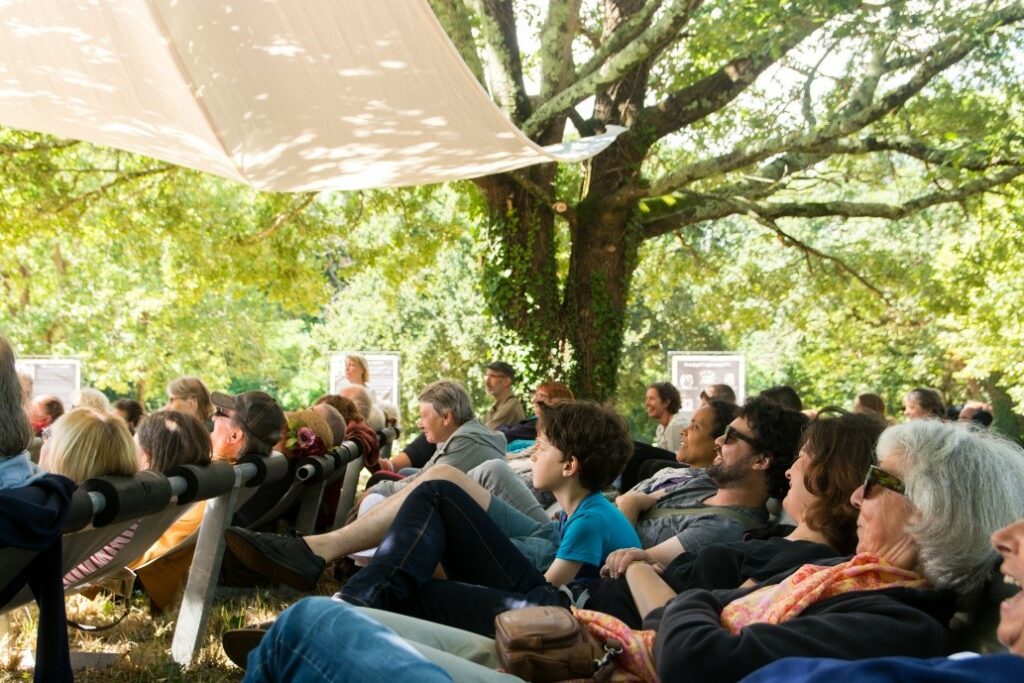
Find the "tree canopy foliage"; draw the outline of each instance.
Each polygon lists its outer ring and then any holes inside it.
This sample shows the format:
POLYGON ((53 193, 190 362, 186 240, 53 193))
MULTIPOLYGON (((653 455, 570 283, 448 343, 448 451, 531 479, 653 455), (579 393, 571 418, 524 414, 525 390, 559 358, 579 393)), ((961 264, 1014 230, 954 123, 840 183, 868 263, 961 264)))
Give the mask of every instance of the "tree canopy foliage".
POLYGON ((489 270, 491 301, 501 320, 553 367, 568 371, 583 394, 600 398, 613 394, 626 324, 627 298, 642 242, 673 232, 690 241, 712 222, 735 216, 774 232, 783 242, 846 271, 848 277, 871 289, 871 281, 795 238, 790 219, 877 218, 899 221, 944 204, 962 202, 1012 182, 1024 172, 1020 142, 1020 27, 1024 6, 1017 2, 875 2, 799 0, 768 2, 702 2, 698 0, 553 0, 526 11, 510 0, 433 0, 433 6, 465 58, 509 116, 540 143, 560 139, 568 123, 584 134, 615 124, 629 127, 613 146, 588 163, 582 175, 564 180, 549 166, 479 180, 501 258, 489 270), (566 270, 557 268, 557 231, 567 229, 570 252, 566 270))

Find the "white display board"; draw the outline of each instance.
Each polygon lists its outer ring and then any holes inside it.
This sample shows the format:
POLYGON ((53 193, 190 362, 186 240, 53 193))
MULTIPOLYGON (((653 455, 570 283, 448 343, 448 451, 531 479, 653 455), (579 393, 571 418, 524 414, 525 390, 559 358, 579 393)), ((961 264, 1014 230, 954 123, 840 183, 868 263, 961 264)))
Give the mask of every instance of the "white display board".
POLYGON ((81 361, 73 358, 18 358, 15 363, 17 371, 27 374, 33 378, 33 396, 48 394, 56 396, 61 400, 66 410, 70 409, 73 394, 81 388, 81 361))
POLYGON ((348 384, 345 375, 345 358, 350 355, 359 355, 366 359, 369 372, 369 386, 374 392, 379 403, 390 403, 400 407, 400 355, 395 352, 375 352, 353 351, 340 351, 331 355, 330 366, 329 386, 332 393, 337 393, 340 389, 348 384))
POLYGON ((701 404, 700 392, 712 384, 727 384, 735 391, 738 405, 745 401, 745 359, 743 355, 735 352, 701 352, 677 351, 669 353, 669 366, 671 381, 679 390, 682 402, 680 416, 687 421, 701 404))

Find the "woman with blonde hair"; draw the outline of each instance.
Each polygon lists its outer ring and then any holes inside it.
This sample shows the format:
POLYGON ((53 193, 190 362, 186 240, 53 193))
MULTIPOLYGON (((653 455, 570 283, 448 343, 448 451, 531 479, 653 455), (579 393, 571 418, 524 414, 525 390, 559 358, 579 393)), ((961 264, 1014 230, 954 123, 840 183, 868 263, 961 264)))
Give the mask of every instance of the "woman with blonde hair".
POLYGON ((167 387, 168 401, 164 409, 192 414, 202 422, 206 423, 212 418, 214 411, 210 393, 206 386, 199 378, 192 376, 183 376, 172 380, 167 387))
POLYGON ((78 483, 94 477, 110 475, 134 475, 138 470, 138 454, 136 445, 124 420, 109 412, 105 413, 91 408, 76 408, 63 416, 49 428, 49 435, 43 442, 39 464, 48 471, 65 476, 78 483))

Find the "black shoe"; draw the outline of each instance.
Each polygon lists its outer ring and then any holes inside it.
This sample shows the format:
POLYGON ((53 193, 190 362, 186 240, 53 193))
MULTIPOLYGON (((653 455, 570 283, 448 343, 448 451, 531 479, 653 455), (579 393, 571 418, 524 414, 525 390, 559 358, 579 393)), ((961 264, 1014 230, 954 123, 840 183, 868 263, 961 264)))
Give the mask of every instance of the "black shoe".
POLYGON ((231 527, 225 531, 225 539, 227 546, 238 560, 250 569, 279 582, 301 591, 313 591, 326 565, 325 560, 313 553, 302 538, 254 532, 238 527, 231 527))
POLYGON ((244 670, 247 666, 247 660, 249 653, 257 647, 272 624, 272 622, 253 627, 226 631, 222 636, 222 645, 225 653, 232 662, 244 670))

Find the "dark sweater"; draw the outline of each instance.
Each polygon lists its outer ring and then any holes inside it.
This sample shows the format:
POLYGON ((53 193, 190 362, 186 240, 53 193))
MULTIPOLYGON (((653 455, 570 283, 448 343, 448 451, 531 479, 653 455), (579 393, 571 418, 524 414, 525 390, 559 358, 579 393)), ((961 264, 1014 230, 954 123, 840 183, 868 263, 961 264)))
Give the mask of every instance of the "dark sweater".
POLYGON ((71 496, 76 486, 70 479, 55 475, 48 475, 27 486, 14 489, 0 490, 0 549, 16 548, 38 552, 30 563, 8 585, 0 587, 0 606, 6 605, 27 583, 39 607, 39 619, 37 631, 35 682, 62 683, 73 680, 69 656, 62 579, 61 533, 68 513, 71 496))
MULTIPOLYGON (((780 537, 709 545, 697 553, 682 553, 667 566, 661 578, 677 593, 696 588, 710 589, 734 589, 749 579, 760 582, 782 573, 791 571, 801 565, 836 556, 836 551, 827 545, 804 541, 788 541, 780 537)), ((610 614, 620 619, 632 628, 640 628, 642 620, 625 577, 614 579, 604 579, 590 586, 590 598, 584 607, 610 614)))
MULTIPOLYGON (((954 612, 955 598, 953 593, 945 590, 898 588, 847 593, 812 605, 795 618, 778 625, 751 624, 733 636, 720 625, 721 613, 724 605, 754 589, 724 590, 692 590, 681 595, 666 606, 655 611, 644 621, 644 627, 658 630, 653 653, 658 673, 662 681, 689 679, 709 683, 737 681, 754 671, 780 658, 793 656, 838 658, 848 660, 887 656, 933 657, 947 654, 949 635, 948 624, 954 612)), ((784 577, 778 576, 769 581, 775 584, 784 577)))

